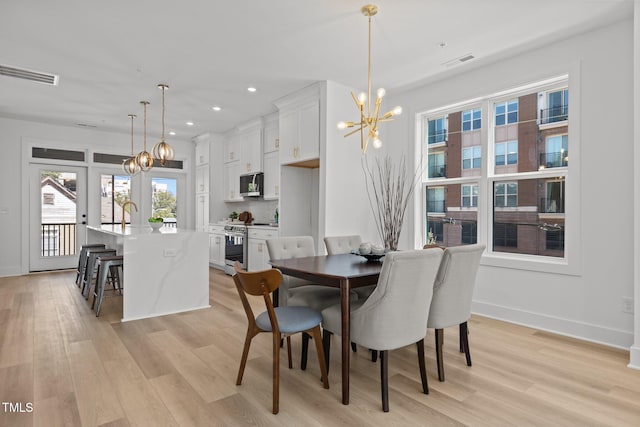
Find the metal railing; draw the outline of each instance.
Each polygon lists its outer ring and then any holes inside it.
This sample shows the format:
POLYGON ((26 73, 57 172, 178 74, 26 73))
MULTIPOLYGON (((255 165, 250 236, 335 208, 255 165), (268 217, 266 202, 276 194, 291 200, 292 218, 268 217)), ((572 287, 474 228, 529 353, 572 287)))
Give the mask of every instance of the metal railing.
POLYGON ((438 130, 428 135, 428 144, 431 144, 445 142, 447 141, 447 131, 448 130, 444 129, 442 130, 438 130))
POLYGON ((558 106, 540 110, 540 124, 545 124, 559 122, 568 120, 568 105, 561 105, 563 106, 558 106))
POLYGON ((565 167, 568 165, 568 151, 562 151, 562 152, 540 153, 540 165, 546 168, 565 167))
POLYGON ((446 177, 446 165, 432 165, 428 167, 428 177, 431 178, 442 177, 446 177))
POLYGON ((56 224, 41 224, 41 256, 45 257, 54 256, 68 256, 76 254, 76 223, 58 223, 56 224))
POLYGON ((429 213, 444 213, 445 211, 445 201, 443 200, 435 200, 433 201, 427 200, 426 205, 428 214, 429 213))
POLYGON ((539 205, 539 213, 565 213, 565 206, 564 199, 565 198, 561 197, 558 199, 544 198, 540 198, 539 205))

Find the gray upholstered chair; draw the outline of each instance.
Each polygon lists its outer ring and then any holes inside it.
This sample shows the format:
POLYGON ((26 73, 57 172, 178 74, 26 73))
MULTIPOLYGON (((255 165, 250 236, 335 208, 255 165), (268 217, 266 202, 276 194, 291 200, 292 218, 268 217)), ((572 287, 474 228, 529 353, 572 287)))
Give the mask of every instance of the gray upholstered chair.
MULTIPOLYGON (((328 236, 324 238, 324 240, 328 255, 350 253, 353 249, 358 249, 362 241, 361 236, 357 235, 346 235, 344 236, 328 236)), ((354 291, 358 296, 359 299, 365 299, 369 297, 376 285, 372 285, 354 289, 354 291)))
POLYGON ((236 384, 241 385, 252 338, 263 332, 271 332, 273 336, 273 413, 277 414, 279 410, 279 362, 280 340, 285 335, 287 339, 289 369, 292 368, 290 347, 290 335, 301 332, 314 335, 324 389, 329 387, 320 333, 321 314, 307 307, 274 307, 271 298, 271 293, 282 284, 282 275, 278 269, 271 269, 249 273, 240 269, 240 265, 237 261, 234 266, 236 273, 233 278, 248 319, 248 326, 236 384), (266 311, 256 317, 245 294, 264 297, 266 311))
MULTIPOLYGON (((411 250, 388 253, 385 257, 377 286, 369 298, 365 300, 360 300, 352 302, 350 332, 352 342, 380 351, 380 365, 382 404, 383 411, 389 412, 388 389, 388 351, 416 343, 423 391, 428 395, 428 387, 424 355, 424 338, 427 332, 427 322, 435 278, 444 252, 438 248, 427 250, 411 250)), ((323 341, 326 359, 328 364, 331 334, 341 332, 341 313, 340 304, 323 309, 323 341)))
POLYGON ((439 381, 445 381, 442 348, 445 328, 453 326, 459 326, 460 351, 465 353, 467 365, 472 366, 468 340, 468 327, 467 323, 471 313, 471 305, 478 267, 485 245, 477 244, 446 248, 443 257, 434 286, 434 293, 431 303, 427 327, 435 329, 435 341, 439 381))
MULTIPOLYGON (((291 306, 305 306, 320 312, 325 308, 340 303, 340 289, 315 284, 306 280, 283 275, 283 281, 278 293, 278 306, 282 307, 291 306)), ((270 259, 285 259, 307 257, 316 255, 314 241, 311 236, 286 236, 266 240, 267 247, 270 259)), ((306 365, 309 335, 303 333, 302 345, 301 368, 306 370, 306 365)), ((357 295, 352 294, 352 300, 357 300, 357 295)))

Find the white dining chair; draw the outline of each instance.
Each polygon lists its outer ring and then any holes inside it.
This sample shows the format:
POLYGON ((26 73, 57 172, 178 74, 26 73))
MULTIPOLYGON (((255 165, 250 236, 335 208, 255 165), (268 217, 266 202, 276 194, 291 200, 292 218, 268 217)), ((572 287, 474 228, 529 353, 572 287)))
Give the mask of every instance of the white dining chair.
MULTIPOLYGON (((435 278, 444 252, 438 248, 426 250, 411 250, 388 253, 385 258, 376 288, 368 299, 353 302, 351 308, 351 341, 380 352, 380 367, 382 406, 384 412, 389 412, 388 379, 388 351, 400 348, 412 344, 416 344, 423 392, 429 394, 424 355, 424 339, 427 332, 427 322, 435 278)), ((328 370, 331 335, 341 331, 341 305, 335 305, 322 310, 323 341, 328 370)))
POLYGON ((438 372, 438 377, 441 382, 445 380, 442 349, 444 337, 444 329, 453 326, 459 326, 459 337, 460 351, 465 353, 467 365, 472 367, 468 338, 468 326, 467 322, 471 314, 471 305, 478 267, 485 245, 477 244, 445 248, 443 258, 434 285, 434 294, 431 302, 427 327, 435 329, 435 341, 438 372))
MULTIPOLYGON (((349 253, 354 250, 358 249, 363 240, 360 235, 345 235, 343 236, 328 236, 324 238, 324 240, 328 255, 349 253)), ((353 290, 358 296, 359 299, 365 299, 369 297, 376 285, 358 287, 353 290)))

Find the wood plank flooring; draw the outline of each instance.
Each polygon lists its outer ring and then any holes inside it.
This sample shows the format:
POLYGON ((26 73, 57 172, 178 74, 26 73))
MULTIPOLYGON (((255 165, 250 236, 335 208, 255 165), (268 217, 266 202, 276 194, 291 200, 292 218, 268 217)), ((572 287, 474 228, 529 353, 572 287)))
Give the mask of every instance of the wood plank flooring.
MULTIPOLYGON (((247 320, 231 278, 214 269, 210 270, 211 309, 131 322, 121 323, 122 306, 120 298, 108 298, 97 319, 74 283, 74 272, 46 273, 0 279, 0 402, 20 403, 24 412, 9 411, 8 403, 0 405, 0 426, 338 426, 388 425, 403 426, 640 426, 640 372, 626 368, 628 352, 476 316, 469 321, 473 367, 467 367, 458 347, 457 327, 445 330, 445 382, 438 382, 432 330, 425 339, 430 395, 422 395, 415 346, 392 351, 389 359, 390 413, 382 413, 380 401, 379 366, 371 362, 365 348, 352 355, 351 405, 341 405, 339 340, 333 340, 329 391, 322 388, 315 352, 310 348, 307 371, 299 370, 300 337, 293 337, 294 370, 286 368, 286 353, 281 356, 280 414, 271 414, 271 341, 266 333, 254 338, 242 386, 235 385, 247 320), (25 408, 28 402, 34 406, 31 413, 25 408)), ((262 299, 251 300, 257 312, 263 309, 262 299)))

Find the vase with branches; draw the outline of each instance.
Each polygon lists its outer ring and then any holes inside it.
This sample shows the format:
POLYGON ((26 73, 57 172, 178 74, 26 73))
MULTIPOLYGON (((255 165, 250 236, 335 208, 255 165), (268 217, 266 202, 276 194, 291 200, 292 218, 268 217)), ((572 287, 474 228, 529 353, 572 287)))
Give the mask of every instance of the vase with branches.
POLYGON ((370 167, 365 156, 362 164, 366 178, 366 188, 377 230, 386 250, 395 251, 397 247, 406 210, 415 188, 419 176, 419 166, 413 175, 409 175, 405 157, 402 157, 396 166, 391 156, 387 155, 384 159, 376 158, 376 164, 370 167))

